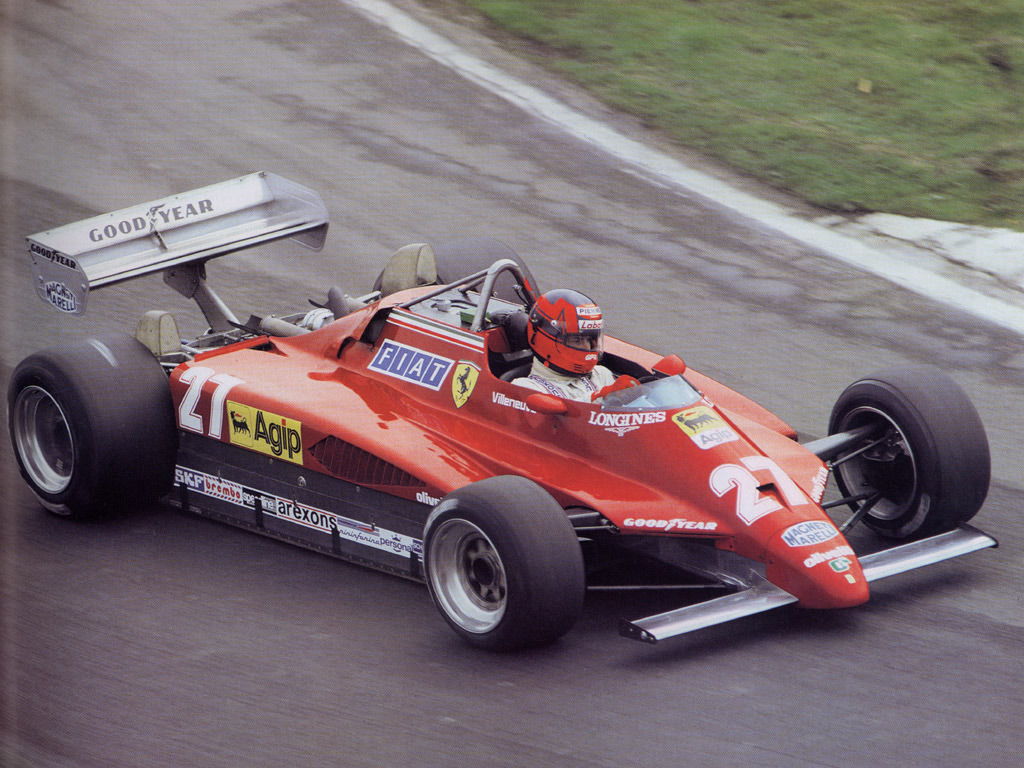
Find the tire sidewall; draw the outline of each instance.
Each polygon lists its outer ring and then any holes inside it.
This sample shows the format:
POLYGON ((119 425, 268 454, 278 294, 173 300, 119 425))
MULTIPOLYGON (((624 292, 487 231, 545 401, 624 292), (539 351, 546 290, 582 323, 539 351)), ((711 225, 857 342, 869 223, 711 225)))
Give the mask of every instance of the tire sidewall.
POLYGON ((16 369, 10 383, 8 393, 9 432, 13 446, 15 442, 13 413, 18 394, 28 387, 37 386, 46 391, 58 403, 66 418, 66 423, 72 438, 74 469, 66 487, 58 493, 47 492, 36 484, 26 468, 20 452, 15 448, 14 452, 21 474, 39 500, 49 511, 62 516, 86 516, 95 510, 94 500, 98 497, 101 483, 100 465, 88 459, 96 455, 97 443, 91 410, 83 400, 82 393, 68 377, 63 369, 44 352, 26 359, 16 369))
POLYGON ((547 645, 569 630, 579 616, 585 592, 585 576, 582 554, 576 535, 566 515, 550 495, 531 482, 519 477, 498 477, 476 483, 446 496, 430 515, 424 530, 424 565, 427 584, 433 601, 450 627, 473 646, 492 650, 505 651, 547 645), (497 626, 486 632, 470 632, 448 615, 434 588, 432 577, 432 536, 445 522, 463 519, 480 530, 498 555, 506 576, 507 593, 504 613, 497 626))

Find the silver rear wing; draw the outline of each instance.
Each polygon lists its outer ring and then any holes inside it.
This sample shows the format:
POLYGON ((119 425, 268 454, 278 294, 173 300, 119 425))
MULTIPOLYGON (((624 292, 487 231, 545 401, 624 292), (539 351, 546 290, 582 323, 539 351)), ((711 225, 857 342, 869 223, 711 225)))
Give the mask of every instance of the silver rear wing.
POLYGON ((159 271, 164 272, 194 262, 202 263, 212 258, 287 236, 318 252, 323 246, 328 226, 328 212, 320 197, 309 189, 269 172, 259 172, 41 232, 27 238, 35 273, 36 291, 42 299, 63 312, 78 314, 85 310, 89 290, 159 271))

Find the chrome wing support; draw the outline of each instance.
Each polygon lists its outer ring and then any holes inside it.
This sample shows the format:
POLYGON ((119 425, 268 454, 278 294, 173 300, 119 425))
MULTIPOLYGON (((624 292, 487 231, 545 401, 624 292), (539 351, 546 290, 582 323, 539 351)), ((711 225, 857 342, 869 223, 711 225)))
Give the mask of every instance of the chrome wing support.
MULTIPOLYGON (((744 578, 732 577, 734 582, 744 582, 743 588, 732 594, 634 621, 621 620, 619 626, 620 634, 631 639, 652 643, 796 602, 797 598, 771 583, 760 574, 752 571, 744 578)), ((955 530, 858 558, 869 582, 998 545, 994 538, 971 526, 963 525, 955 530)))

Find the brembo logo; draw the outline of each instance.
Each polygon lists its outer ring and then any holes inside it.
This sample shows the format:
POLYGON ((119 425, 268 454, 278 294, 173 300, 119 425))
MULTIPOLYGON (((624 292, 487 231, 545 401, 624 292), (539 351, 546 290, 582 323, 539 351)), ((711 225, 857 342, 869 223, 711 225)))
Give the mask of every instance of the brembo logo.
POLYGON ((141 216, 123 219, 117 222, 91 229, 88 237, 94 242, 100 242, 117 237, 145 231, 151 228, 155 229, 158 223, 170 224, 207 213, 213 212, 213 204, 211 200, 205 199, 192 203, 170 207, 163 204, 155 206, 148 211, 148 219, 141 216))

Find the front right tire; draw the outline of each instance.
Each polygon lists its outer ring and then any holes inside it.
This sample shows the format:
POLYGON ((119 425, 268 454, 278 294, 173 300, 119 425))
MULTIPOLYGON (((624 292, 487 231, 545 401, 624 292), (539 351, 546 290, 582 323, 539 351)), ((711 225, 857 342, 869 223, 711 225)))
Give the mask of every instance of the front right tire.
POLYGON ((873 435, 849 451, 833 460, 837 483, 844 496, 880 494, 880 499, 862 520, 866 525, 881 536, 900 539, 931 535, 950 530, 974 517, 987 496, 990 479, 990 451, 985 431, 977 411, 962 388, 946 374, 930 368, 908 367, 881 371, 851 384, 838 398, 830 418, 829 435, 873 424, 877 427, 873 435), (861 454, 852 455, 869 445, 861 454))

